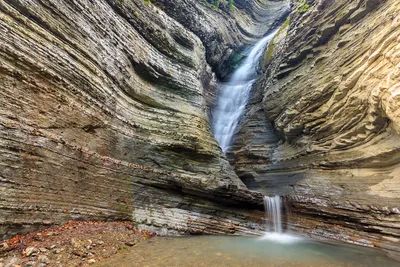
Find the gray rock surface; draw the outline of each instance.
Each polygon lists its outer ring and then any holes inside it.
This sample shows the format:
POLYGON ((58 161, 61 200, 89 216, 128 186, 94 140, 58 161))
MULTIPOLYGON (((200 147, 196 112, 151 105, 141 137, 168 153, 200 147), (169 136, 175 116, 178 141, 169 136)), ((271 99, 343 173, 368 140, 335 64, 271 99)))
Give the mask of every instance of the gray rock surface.
MULTIPOLYGON (((55 0, 9 1, 0 1, 0 153, 0 236, 4 238, 43 227, 72 220, 133 220, 149 204, 159 202, 161 208, 177 202, 176 197, 191 196, 193 204, 199 199, 228 199, 226 205, 261 205, 260 194, 250 192, 236 175, 221 152, 210 130, 207 114, 215 96, 216 75, 211 69, 218 70, 218 66, 226 66, 234 52, 264 34, 275 21, 280 19, 287 10, 286 2, 245 1, 246 10, 234 8, 231 12, 215 10, 205 1, 167 1, 155 0, 150 3, 140 0, 125 1, 119 0, 55 0), (158 190, 157 194, 147 195, 147 190, 158 190), (172 198, 160 201, 164 195, 172 198), (140 207, 136 202, 140 198, 140 207)), ((174 217, 180 224, 187 217, 174 217)), ((230 208, 230 216, 240 216, 230 208)), ((224 72, 220 67, 218 75, 222 77, 224 72)), ((192 212, 190 206, 183 209, 192 212)))
POLYGON ((3 238, 71 220, 133 220, 143 226, 165 234, 260 234, 262 230, 262 193, 249 191, 245 184, 266 194, 282 194, 290 211, 286 227, 314 235, 382 248, 395 253, 400 249, 400 164, 399 69, 400 3, 394 0, 291 1, 292 13, 268 49, 261 67, 263 74, 257 85, 228 158, 234 169, 220 150, 210 131, 208 116, 215 102, 217 81, 226 79, 237 62, 236 53, 262 36, 287 13, 287 1, 238 0, 233 10, 213 8, 205 1, 131 0, 68 1, 64 0, 6 0, 0 2, 0 200, 0 233, 3 238))
POLYGON ((400 176, 399 93, 400 1, 345 0, 340 1, 293 1, 290 22, 274 40, 266 55, 263 77, 258 82, 251 102, 248 106, 242 127, 239 131, 229 157, 237 173, 249 187, 262 191, 266 194, 284 194, 293 214, 288 219, 292 227, 326 237, 367 244, 399 252, 400 244, 400 176))

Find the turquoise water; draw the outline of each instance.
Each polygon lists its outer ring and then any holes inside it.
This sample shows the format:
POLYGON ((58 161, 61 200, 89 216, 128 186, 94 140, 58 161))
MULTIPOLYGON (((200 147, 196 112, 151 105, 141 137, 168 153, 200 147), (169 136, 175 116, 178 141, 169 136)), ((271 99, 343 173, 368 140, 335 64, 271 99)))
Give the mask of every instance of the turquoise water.
MULTIPOLYGON (((221 242, 214 240, 217 248, 230 253, 246 255, 251 255, 251 257, 273 261, 277 263, 290 263, 294 266, 324 266, 323 264, 335 266, 400 266, 400 262, 395 261, 389 258, 383 253, 371 248, 345 244, 324 243, 303 239, 295 240, 291 242, 283 243, 279 243, 269 240, 264 240, 259 238, 245 237, 233 237, 231 238, 219 238, 221 242)), ((211 238, 211 241, 215 238, 211 238)))
POLYGON ((272 234, 263 238, 257 237, 208 236, 180 237, 159 237, 153 238, 106 261, 95 266, 209 266, 244 266, 305 267, 318 266, 369 267, 389 267, 400 266, 400 262, 390 259, 383 253, 377 250, 353 245, 325 243, 300 238, 288 235, 278 236, 272 234))

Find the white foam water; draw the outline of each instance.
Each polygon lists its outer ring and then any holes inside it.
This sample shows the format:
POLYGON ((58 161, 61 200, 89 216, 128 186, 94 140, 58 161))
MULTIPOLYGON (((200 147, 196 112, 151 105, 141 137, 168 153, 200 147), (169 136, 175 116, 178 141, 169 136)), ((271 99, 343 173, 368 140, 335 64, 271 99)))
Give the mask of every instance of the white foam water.
POLYGON ((224 152, 225 154, 231 143, 231 141, 249 98, 252 87, 257 78, 257 70, 260 58, 263 54, 264 49, 268 43, 272 40, 278 30, 278 28, 255 44, 247 57, 237 70, 233 74, 230 80, 227 84, 222 85, 221 91, 218 100, 216 107, 213 114, 212 130, 223 152, 224 152))
POLYGON ((269 197, 271 196, 264 196, 264 204, 266 215, 266 219, 272 220, 273 224, 273 228, 272 230, 276 233, 282 233, 281 211, 281 201, 280 196, 276 196, 269 197))
POLYGON ((303 239, 302 238, 291 234, 285 233, 279 233, 271 232, 267 232, 259 239, 262 240, 266 240, 278 243, 285 244, 291 244, 299 242, 303 239))
POLYGON ((282 228, 281 214, 282 210, 281 205, 281 200, 280 196, 264 196, 264 201, 265 213, 266 221, 273 222, 269 226, 271 231, 267 232, 264 236, 259 239, 263 240, 267 240, 278 243, 285 244, 292 244, 298 242, 302 240, 300 237, 286 233, 283 233, 282 228))

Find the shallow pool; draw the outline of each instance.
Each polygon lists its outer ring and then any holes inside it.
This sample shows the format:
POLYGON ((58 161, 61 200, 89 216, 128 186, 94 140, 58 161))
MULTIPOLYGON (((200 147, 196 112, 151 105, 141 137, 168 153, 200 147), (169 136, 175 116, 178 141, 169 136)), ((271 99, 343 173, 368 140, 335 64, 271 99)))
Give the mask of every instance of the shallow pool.
POLYGON ((343 266, 347 267, 354 266, 372 266, 376 267, 395 266, 400 266, 400 263, 385 256, 385 254, 377 250, 353 245, 324 243, 318 242, 289 235, 279 236, 272 234, 262 238, 258 237, 207 236, 179 237, 156 237, 127 250, 109 260, 98 264, 98 266, 272 266, 280 266, 284 267, 295 266, 343 266))

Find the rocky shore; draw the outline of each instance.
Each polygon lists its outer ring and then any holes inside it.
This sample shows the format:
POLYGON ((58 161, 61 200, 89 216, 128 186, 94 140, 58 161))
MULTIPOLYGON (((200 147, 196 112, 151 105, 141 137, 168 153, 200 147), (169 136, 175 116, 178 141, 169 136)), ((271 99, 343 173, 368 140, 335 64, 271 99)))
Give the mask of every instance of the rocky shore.
POLYGON ((39 232, 35 232, 22 236, 13 237, 12 239, 1 241, 0 248, 0 267, 33 267, 88 266, 94 263, 101 261, 129 248, 154 236, 154 234, 145 230, 139 230, 127 222, 69 222, 62 226, 48 228, 39 232))

